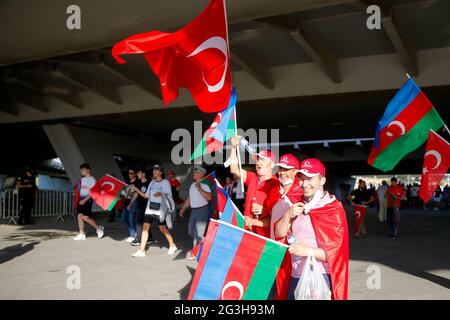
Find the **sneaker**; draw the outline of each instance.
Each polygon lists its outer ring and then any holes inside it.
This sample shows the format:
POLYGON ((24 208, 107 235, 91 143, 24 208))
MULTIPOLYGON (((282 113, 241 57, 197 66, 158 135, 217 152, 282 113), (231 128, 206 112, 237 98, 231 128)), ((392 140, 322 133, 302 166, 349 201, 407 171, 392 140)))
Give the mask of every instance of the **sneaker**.
POLYGON ((98 238, 101 239, 104 235, 104 228, 103 226, 99 226, 97 230, 96 230, 98 238))
POLYGON ((125 241, 129 243, 133 242, 133 241, 136 239, 132 237, 128 237, 125 241))
POLYGON ((194 255, 190 254, 189 255, 187 258, 188 261, 195 261, 196 259, 196 257, 194 255))
POLYGON ((153 239, 148 239, 147 244, 150 244, 155 243, 157 242, 153 239))
POLYGON ((139 250, 137 251, 133 254, 131 255, 134 257, 146 257, 146 253, 143 251, 139 250))
POLYGON ((170 255, 172 255, 179 249, 174 245, 170 247, 168 251, 169 256, 170 255))
POLYGON ((84 234, 79 233, 78 235, 73 238, 73 240, 78 241, 82 240, 86 240, 86 235, 84 234))
POLYGON ((129 244, 132 246, 140 246, 140 241, 139 241, 136 239, 135 239, 129 244))

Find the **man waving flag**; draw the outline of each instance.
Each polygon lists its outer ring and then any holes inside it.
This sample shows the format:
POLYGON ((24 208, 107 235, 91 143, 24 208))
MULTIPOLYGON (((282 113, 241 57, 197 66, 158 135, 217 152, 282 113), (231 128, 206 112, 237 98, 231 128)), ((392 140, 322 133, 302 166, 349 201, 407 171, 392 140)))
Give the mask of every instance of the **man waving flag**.
POLYGON ((196 103, 203 112, 218 112, 223 110, 228 106, 231 92, 231 81, 230 56, 228 42, 227 23, 224 0, 212 0, 206 9, 196 18, 177 32, 171 33, 156 31, 133 35, 115 44, 112 50, 112 54, 118 63, 126 63, 120 56, 124 54, 142 54, 153 71, 160 81, 163 99, 166 105, 177 97, 179 87, 185 87, 190 91, 196 103))
POLYGON ((409 79, 397 93, 389 103, 382 118, 378 124, 375 140, 369 156, 368 163, 374 167, 385 172, 392 170, 401 159, 406 155, 421 146, 426 140, 430 129, 437 130, 445 124, 435 109, 432 104, 412 79, 409 79))

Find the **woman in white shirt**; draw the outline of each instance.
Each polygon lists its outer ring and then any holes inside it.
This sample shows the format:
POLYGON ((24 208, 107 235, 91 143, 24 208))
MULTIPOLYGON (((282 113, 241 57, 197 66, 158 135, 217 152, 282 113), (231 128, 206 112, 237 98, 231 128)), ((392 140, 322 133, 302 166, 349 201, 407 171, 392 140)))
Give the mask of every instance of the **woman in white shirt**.
POLYGON ((136 257, 146 257, 146 245, 152 222, 158 222, 160 231, 164 234, 169 244, 168 254, 173 255, 177 250, 177 249, 172 236, 167 226, 166 221, 167 214, 174 210, 174 202, 172 196, 171 187, 169 181, 163 177, 163 168, 159 165, 155 165, 153 168, 153 179, 150 183, 145 194, 139 189, 133 187, 135 191, 143 197, 148 199, 147 206, 145 213, 140 248, 131 256, 136 257))

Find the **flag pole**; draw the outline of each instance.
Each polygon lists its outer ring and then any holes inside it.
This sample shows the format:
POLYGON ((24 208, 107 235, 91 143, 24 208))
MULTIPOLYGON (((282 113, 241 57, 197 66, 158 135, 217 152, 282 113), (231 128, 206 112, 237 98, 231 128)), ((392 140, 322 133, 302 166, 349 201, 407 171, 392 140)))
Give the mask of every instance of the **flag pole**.
MULTIPOLYGON (((240 182, 239 180, 241 187, 241 192, 244 192, 244 184, 242 181, 242 176, 243 178, 242 171, 242 166, 240 154, 240 150, 239 143, 236 150, 237 151, 238 163, 239 168, 240 182)), ((237 110, 236 104, 234 109, 235 125, 235 136, 239 136, 237 134, 237 115, 236 108, 237 110)))

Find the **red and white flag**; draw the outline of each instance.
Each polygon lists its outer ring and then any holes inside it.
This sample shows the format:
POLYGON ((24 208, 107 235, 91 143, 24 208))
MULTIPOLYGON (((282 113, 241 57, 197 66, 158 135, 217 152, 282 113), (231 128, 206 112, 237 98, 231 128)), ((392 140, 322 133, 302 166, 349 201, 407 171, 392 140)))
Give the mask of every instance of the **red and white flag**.
POLYGON ((122 190, 127 187, 127 184, 118 179, 114 177, 109 175, 105 175, 97 181, 95 185, 90 189, 91 195, 93 199, 102 209, 106 210, 111 211, 119 200, 122 190))
POLYGON ((187 25, 178 31, 171 33, 156 31, 133 35, 115 44, 112 50, 112 54, 118 63, 122 64, 126 62, 120 56, 124 54, 142 54, 153 71, 160 81, 164 104, 168 104, 178 96, 178 87, 184 87, 189 90, 201 111, 210 113, 223 111, 228 105, 232 88, 231 81, 230 58, 227 29, 227 23, 224 0, 212 0, 203 12, 187 25))
POLYGON ((443 139, 442 137, 432 130, 430 130, 426 147, 426 152, 424 158, 422 177, 419 191, 419 195, 424 202, 428 202, 439 185, 440 182, 443 178, 450 167, 450 143, 443 139))
POLYGON ((367 206, 359 205, 353 205, 354 215, 354 230, 355 234, 357 233, 361 225, 362 220, 363 221, 366 214, 367 208, 367 206))

